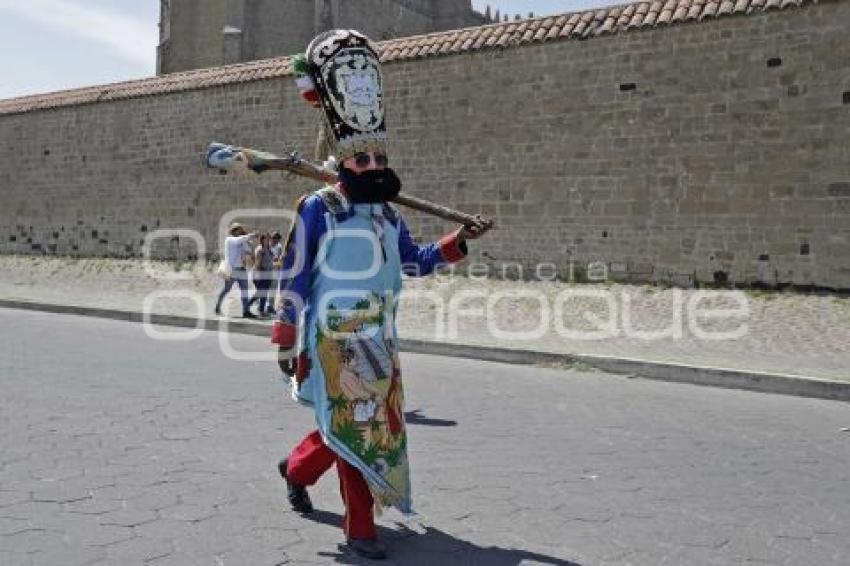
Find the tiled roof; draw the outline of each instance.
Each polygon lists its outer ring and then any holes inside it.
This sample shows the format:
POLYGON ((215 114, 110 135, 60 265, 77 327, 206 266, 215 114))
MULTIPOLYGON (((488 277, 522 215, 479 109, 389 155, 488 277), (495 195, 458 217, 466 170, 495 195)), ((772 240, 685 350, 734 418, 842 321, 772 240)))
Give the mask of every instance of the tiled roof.
MULTIPOLYGON (((529 19, 384 41, 378 44, 384 62, 397 61, 568 39, 583 39, 635 30, 670 26, 688 22, 698 22, 733 15, 744 15, 817 3, 818 0, 655 0, 560 15, 529 19)), ((28 112, 36 110, 155 95, 287 76, 293 72, 288 56, 271 59, 173 74, 138 80, 4 100, 0 100, 0 115, 28 112)))

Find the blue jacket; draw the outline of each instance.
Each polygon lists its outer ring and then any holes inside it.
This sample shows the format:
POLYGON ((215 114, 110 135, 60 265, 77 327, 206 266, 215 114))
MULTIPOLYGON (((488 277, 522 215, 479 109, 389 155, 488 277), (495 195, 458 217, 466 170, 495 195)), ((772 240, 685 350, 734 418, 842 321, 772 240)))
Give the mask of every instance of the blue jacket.
MULTIPOLYGON (((304 305, 309 296, 315 260, 321 239, 327 232, 325 215, 331 212, 327 203, 318 192, 306 198, 299 208, 298 214, 303 226, 303 231, 297 233, 293 231, 285 256, 279 284, 280 290, 295 294, 300 298, 300 304, 304 305), (297 240, 299 235, 305 239, 304 249, 306 253, 300 269, 293 274, 292 269, 296 262, 296 252, 300 244, 297 240)), ((457 231, 447 234, 437 242, 420 247, 412 237, 406 224, 398 211, 389 205, 383 205, 384 217, 397 228, 399 235, 398 243, 403 273, 409 276, 424 276, 432 273, 437 267, 461 261, 468 254, 465 242, 459 242, 457 231)), ((285 324, 297 324, 299 313, 295 305, 290 301, 285 301, 278 318, 285 324)), ((334 211, 337 217, 345 217, 348 211, 339 209, 334 211)))

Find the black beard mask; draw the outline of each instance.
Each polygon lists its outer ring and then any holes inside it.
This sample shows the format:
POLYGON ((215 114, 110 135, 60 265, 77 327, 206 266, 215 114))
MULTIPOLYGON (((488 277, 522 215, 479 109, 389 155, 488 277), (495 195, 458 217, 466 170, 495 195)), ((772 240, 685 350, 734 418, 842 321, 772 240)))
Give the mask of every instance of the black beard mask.
POLYGON ((401 190, 401 182, 391 168, 369 170, 357 175, 344 167, 340 169, 339 178, 347 193, 350 201, 355 204, 364 203, 385 203, 395 198, 401 190))

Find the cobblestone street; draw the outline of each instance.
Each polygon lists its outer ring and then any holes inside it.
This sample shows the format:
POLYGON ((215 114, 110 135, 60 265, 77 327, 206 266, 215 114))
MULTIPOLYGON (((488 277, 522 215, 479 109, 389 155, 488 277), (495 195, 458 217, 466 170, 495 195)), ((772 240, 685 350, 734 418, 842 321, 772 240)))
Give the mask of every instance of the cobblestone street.
MULTIPOLYGON (((850 414, 843 403, 642 381, 603 374, 530 368, 405 354, 408 420, 410 428, 415 501, 422 520, 403 526, 393 511, 380 520, 395 564, 726 565, 733 564, 844 565, 850 558, 850 414)), ((361 563, 341 548, 340 501, 333 471, 312 492, 319 511, 310 521, 287 511, 275 463, 311 426, 311 415, 285 398, 273 363, 229 360, 222 354, 218 335, 209 333, 189 342, 154 342, 138 324, 1 309, 0 386, 0 565, 249 565, 361 563)), ((232 335, 231 346, 242 351, 268 351, 265 339, 232 335)))

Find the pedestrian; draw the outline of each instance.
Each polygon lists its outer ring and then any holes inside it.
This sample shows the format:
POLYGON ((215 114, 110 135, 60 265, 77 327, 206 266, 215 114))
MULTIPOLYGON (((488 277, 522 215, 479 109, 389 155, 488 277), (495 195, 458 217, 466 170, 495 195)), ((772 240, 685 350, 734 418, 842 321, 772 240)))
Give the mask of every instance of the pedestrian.
POLYGON ((253 319, 257 317, 250 312, 249 281, 246 263, 246 256, 250 257, 253 251, 251 241, 256 234, 248 234, 243 226, 238 223, 233 223, 229 229, 229 234, 224 243, 224 257, 222 264, 224 280, 223 287, 218 297, 215 308, 215 314, 222 315, 221 307, 224 299, 233 287, 234 283, 238 286, 240 293, 240 298, 242 306, 242 314, 244 318, 253 319))
POLYGON ((373 506, 393 505, 403 513, 412 513, 398 339, 394 323, 402 272, 412 275, 427 275, 439 266, 459 261, 467 255, 466 240, 478 238, 484 231, 483 226, 462 227, 444 236, 439 242, 420 247, 414 242, 400 213, 388 203, 401 190, 400 180, 388 165, 381 71, 373 44, 358 31, 336 30, 321 34, 309 45, 306 60, 297 65, 305 98, 321 99, 329 141, 339 167, 340 182, 300 199, 297 220, 286 243, 280 295, 284 303, 273 326, 272 340, 282 351, 281 367, 289 375, 294 399, 314 409, 319 429, 307 435, 278 466, 286 483, 289 503, 295 511, 306 514, 314 510, 306 489, 336 463, 345 513, 343 526, 347 545, 359 555, 374 559, 386 558, 386 547, 377 539, 373 506))
POLYGON ((274 262, 278 270, 282 264, 283 258, 284 253, 283 248, 282 236, 280 232, 277 231, 272 234, 272 242, 271 247, 274 258, 274 262))
POLYGON ((284 251, 283 250, 282 234, 277 231, 272 234, 272 244, 271 248, 273 256, 273 271, 272 284, 269 290, 269 299, 273 316, 276 312, 277 298, 279 286, 281 267, 282 269, 284 251))
POLYGON ((271 236, 267 233, 261 233, 259 243, 254 252, 254 261, 253 280, 256 291, 254 296, 249 302, 249 309, 255 302, 259 302, 258 311, 260 317, 273 316, 275 313, 270 295, 272 284, 276 281, 275 276, 276 272, 274 266, 274 253, 271 246, 271 236))

